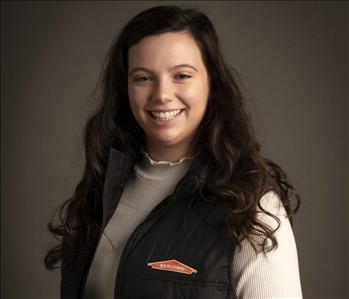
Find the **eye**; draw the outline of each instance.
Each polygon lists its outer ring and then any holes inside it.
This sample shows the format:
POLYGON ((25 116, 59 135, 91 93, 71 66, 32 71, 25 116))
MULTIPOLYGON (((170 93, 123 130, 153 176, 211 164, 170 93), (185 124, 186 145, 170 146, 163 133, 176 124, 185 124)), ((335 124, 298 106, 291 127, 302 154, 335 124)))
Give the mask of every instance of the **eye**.
POLYGON ((136 77, 135 76, 134 81, 139 82, 141 82, 148 81, 152 79, 151 77, 146 75, 144 75, 140 76, 136 77))
POLYGON ((188 79, 186 78, 191 78, 191 76, 187 74, 181 73, 180 73, 176 75, 175 78, 181 80, 188 79))

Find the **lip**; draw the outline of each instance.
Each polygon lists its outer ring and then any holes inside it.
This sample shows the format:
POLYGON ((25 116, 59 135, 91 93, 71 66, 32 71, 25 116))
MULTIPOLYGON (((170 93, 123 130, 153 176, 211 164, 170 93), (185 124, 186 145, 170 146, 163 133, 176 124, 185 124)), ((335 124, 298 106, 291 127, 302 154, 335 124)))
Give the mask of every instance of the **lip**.
POLYGON ((160 110, 155 110, 157 109, 153 110, 147 110, 147 112, 169 112, 179 110, 183 110, 186 108, 176 108, 178 109, 174 108, 176 109, 172 109, 160 110))
MULTIPOLYGON (((181 118, 183 113, 185 109, 178 109, 176 110, 181 110, 179 114, 173 119, 165 121, 160 121, 153 117, 150 111, 148 111, 149 117, 150 117, 152 122, 156 127, 161 128, 167 128, 172 126, 176 124, 179 118, 181 118)), ((154 111, 156 110, 151 110, 154 111)))

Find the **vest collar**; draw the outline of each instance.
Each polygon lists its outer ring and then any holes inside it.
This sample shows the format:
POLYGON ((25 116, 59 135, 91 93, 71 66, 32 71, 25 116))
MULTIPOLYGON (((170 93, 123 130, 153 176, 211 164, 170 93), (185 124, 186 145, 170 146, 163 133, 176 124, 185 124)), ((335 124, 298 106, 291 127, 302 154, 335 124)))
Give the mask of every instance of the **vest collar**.
MULTIPOLYGON (((104 184, 103 197, 103 207, 102 226, 103 230, 107 221, 107 215, 112 201, 115 194, 116 187, 127 178, 132 172, 135 164, 135 160, 129 152, 124 153, 114 148, 110 148, 108 161, 104 184)), ((179 185, 186 185, 188 184, 194 186, 198 184, 201 185, 208 175, 208 168, 202 156, 198 155, 194 160, 184 177, 180 180, 179 185)), ((182 188, 176 188, 177 190, 182 188)))
POLYGON ((131 154, 127 153, 123 153, 111 147, 109 151, 109 156, 107 164, 107 168, 104 182, 103 197, 103 205, 102 226, 103 230, 107 221, 107 216, 115 191, 116 187, 129 176, 132 171, 135 162, 132 158, 131 154))
POLYGON ((105 181, 109 183, 109 184, 113 186, 117 185, 126 177, 130 174, 133 168, 135 162, 134 161, 130 153, 124 153, 119 151, 114 148, 110 148, 106 174, 105 181))

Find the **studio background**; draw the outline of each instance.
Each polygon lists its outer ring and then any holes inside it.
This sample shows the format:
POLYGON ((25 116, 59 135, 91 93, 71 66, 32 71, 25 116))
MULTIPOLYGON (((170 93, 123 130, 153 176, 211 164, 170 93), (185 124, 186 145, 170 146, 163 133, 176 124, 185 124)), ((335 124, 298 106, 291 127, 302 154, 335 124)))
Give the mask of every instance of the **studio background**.
MULTIPOLYGON (((349 166, 348 129, 348 2, 257 2, 197 1, 189 2, 169 1, 165 4, 177 4, 200 9, 208 15, 216 27, 228 62, 237 69, 243 80, 248 104, 251 109, 256 130, 264 153, 284 168, 301 196, 302 206, 294 221, 294 232, 297 245, 304 298, 348 298, 348 240, 349 236, 348 225, 349 166)), ((1 1, 1 298, 59 299, 60 272, 46 272, 43 261, 46 251, 56 243, 45 228, 55 208, 64 200, 71 196, 82 174, 84 159, 82 132, 87 118, 95 106, 92 94, 99 76, 104 58, 115 35, 128 20, 144 9, 164 3, 159 1, 104 2, 100 1, 47 1, 29 2, 1 1)))

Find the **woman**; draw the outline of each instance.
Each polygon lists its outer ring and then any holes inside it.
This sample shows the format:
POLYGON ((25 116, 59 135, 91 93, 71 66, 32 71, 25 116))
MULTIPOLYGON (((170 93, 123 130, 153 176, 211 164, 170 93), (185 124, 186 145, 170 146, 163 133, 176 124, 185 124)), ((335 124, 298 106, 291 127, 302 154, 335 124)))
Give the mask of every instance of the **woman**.
POLYGON ((45 259, 46 268, 53 269, 58 262, 62 264, 61 298, 274 298, 302 298, 296 247, 291 227, 291 215, 299 208, 299 200, 281 167, 262 156, 240 91, 232 72, 224 61, 215 30, 208 17, 198 11, 171 6, 157 6, 142 12, 129 21, 117 37, 109 53, 101 83, 102 101, 97 111, 87 122, 85 133, 86 165, 84 175, 73 196, 60 207, 60 224, 56 226, 50 221, 49 230, 57 237, 63 237, 62 243, 50 250, 45 259), (291 194, 296 198, 295 209, 291 205, 291 194))

